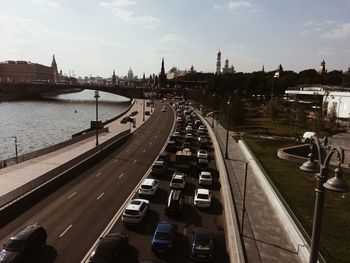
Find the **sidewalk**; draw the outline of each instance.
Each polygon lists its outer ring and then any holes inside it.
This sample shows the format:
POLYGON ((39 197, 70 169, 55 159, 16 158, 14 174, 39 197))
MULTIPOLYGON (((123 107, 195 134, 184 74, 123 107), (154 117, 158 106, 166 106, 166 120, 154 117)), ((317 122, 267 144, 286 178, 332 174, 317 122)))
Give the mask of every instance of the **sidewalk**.
MULTIPOLYGON (((0 208, 4 201, 2 197, 11 192, 17 189, 17 193, 21 193, 25 191, 20 188, 24 185, 28 184, 35 179, 54 169, 80 155, 96 147, 96 137, 92 136, 79 142, 42 156, 14 165, 4 168, 0 170, 0 208)), ((133 116, 136 120, 136 128, 131 127, 130 123, 121 124, 120 121, 122 117, 112 122, 104 127, 108 127, 109 131, 98 135, 99 143, 100 144, 110 139, 118 134, 131 128, 131 132, 133 132, 143 124, 143 100, 136 100, 134 104, 124 116, 128 116, 128 114, 134 111, 138 111, 137 115, 133 116)), ((151 107, 145 107, 145 111, 151 111, 151 107)), ((150 116, 145 115, 145 122, 150 116)))
MULTIPOLYGON (((244 225, 243 238, 246 251, 247 262, 301 262, 296 250, 297 244, 292 244, 280 221, 270 203, 260 184, 248 164, 246 190, 246 202, 245 200, 246 212, 244 218, 244 225)), ((245 162, 244 155, 239 146, 232 137, 232 133, 229 134, 228 153, 229 159, 225 161, 228 171, 231 187, 234 197, 239 220, 242 221, 242 213, 243 193, 245 162)), ((215 122, 214 131, 216 135, 223 153, 225 153, 226 131, 221 125, 215 122)), ((211 123, 211 118, 207 118, 208 122, 211 123)))

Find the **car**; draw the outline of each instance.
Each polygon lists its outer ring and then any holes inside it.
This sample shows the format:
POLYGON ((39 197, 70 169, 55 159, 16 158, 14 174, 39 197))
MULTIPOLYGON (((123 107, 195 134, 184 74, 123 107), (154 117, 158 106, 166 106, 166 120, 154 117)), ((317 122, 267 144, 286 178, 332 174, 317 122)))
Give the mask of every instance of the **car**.
POLYGON ((47 238, 47 233, 45 229, 40 225, 28 225, 20 230, 15 234, 4 244, 3 248, 0 253, 0 262, 27 262, 38 252, 45 247, 47 238))
POLYGON ((192 144, 190 142, 186 141, 184 143, 183 141, 182 148, 183 149, 187 149, 185 148, 191 149, 192 148, 192 144))
POLYGON ((161 175, 166 173, 167 171, 167 164, 166 166, 165 161, 161 160, 156 160, 152 166, 151 171, 153 175, 161 175))
POLYGON ((206 136, 202 135, 201 134, 198 138, 199 145, 200 144, 207 144, 208 142, 208 140, 206 136))
POLYGON ((193 136, 191 133, 187 133, 185 136, 185 141, 188 142, 192 142, 194 137, 193 136))
POLYGON ((207 158, 198 158, 198 168, 202 170, 208 169, 209 165, 209 162, 207 158))
POLYGON ((132 199, 126 207, 122 215, 122 222, 125 224, 140 224, 147 213, 150 207, 150 204, 148 200, 144 199, 132 199))
POLYGON ((174 222, 166 221, 163 221, 159 222, 154 233, 151 243, 151 247, 154 252, 162 253, 169 252, 173 247, 176 238, 177 232, 177 226, 174 222))
POLYGON ((185 130, 186 130, 187 133, 191 133, 193 131, 192 126, 186 126, 185 130))
POLYGON ((170 187, 173 188, 180 189, 184 189, 186 184, 186 174, 181 172, 175 172, 172 177, 172 178, 170 182, 170 187))
POLYGON ((159 181, 155 179, 146 178, 142 183, 139 188, 139 192, 138 190, 139 195, 155 195, 159 187, 159 181))
POLYGON ((169 140, 167 145, 166 148, 167 150, 171 152, 176 151, 176 142, 172 140, 169 140))
POLYGON ((213 180, 212 177, 211 172, 207 171, 201 171, 199 175, 199 184, 202 185, 212 185, 213 180))
POLYGON ((179 138, 181 135, 179 131, 174 131, 172 135, 175 137, 179 138))
POLYGON ((197 228, 193 230, 192 235, 191 255, 191 259, 197 261, 211 261, 213 252, 213 235, 211 232, 204 228, 197 228))
POLYGON ((165 213, 169 215, 179 215, 181 211, 183 204, 183 195, 181 191, 182 190, 173 190, 175 189, 171 190, 167 201, 165 209, 165 213))
POLYGON ((197 119, 196 121, 195 119, 195 125, 198 126, 202 125, 202 124, 201 120, 197 119))
POLYGON ((202 149, 199 149, 197 152, 197 157, 199 158, 203 158, 207 159, 208 158, 208 154, 206 150, 202 149))
POLYGON ((201 188, 195 190, 194 201, 194 205, 197 207, 201 207, 206 208, 211 206, 211 198, 212 194, 210 190, 206 189, 201 189, 201 188))
POLYGON ((97 263, 104 262, 109 263, 116 262, 120 255, 125 249, 128 243, 128 235, 123 233, 110 233, 100 239, 97 244, 95 248, 92 252, 90 256, 89 261, 91 263, 97 263))
POLYGON ((164 112, 166 112, 167 111, 165 107, 163 107, 161 111, 164 112))
POLYGON ((159 161, 163 161, 166 165, 169 161, 170 159, 170 157, 169 153, 163 152, 164 153, 160 153, 157 160, 159 161))
POLYGON ((198 127, 198 131, 202 131, 207 132, 207 129, 205 125, 201 125, 198 127))

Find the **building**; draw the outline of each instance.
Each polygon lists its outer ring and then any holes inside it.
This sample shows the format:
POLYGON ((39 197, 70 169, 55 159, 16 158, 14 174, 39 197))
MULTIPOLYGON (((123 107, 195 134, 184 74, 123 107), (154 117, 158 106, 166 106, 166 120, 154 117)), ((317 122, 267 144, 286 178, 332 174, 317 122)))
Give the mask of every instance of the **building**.
POLYGON ((320 65, 320 67, 318 71, 319 74, 323 76, 327 73, 326 66, 325 67, 326 64, 324 60, 323 60, 320 65))
POLYGON ((128 81, 132 81, 134 77, 134 75, 132 69, 130 68, 127 75, 127 79, 128 81))
POLYGON ((47 66, 36 63, 33 63, 25 61, 8 61, 0 63, 0 82, 23 83, 56 83, 58 80, 58 75, 57 65, 55 60, 55 56, 53 55, 51 66, 47 66))
POLYGON ((164 58, 162 58, 161 67, 161 71, 159 75, 159 87, 161 88, 165 88, 167 83, 167 77, 165 73, 164 62, 164 58))
POLYGON ((310 98, 309 102, 312 102, 314 97, 319 97, 322 101, 323 111, 328 115, 335 111, 337 118, 348 119, 350 116, 350 89, 345 87, 317 85, 309 85, 307 86, 301 86, 284 91, 288 95, 298 95, 303 96, 304 100, 307 101, 306 97, 310 98))
POLYGON ((225 65, 222 72, 224 74, 234 74, 235 72, 233 65, 232 64, 229 68, 229 61, 227 58, 225 61, 225 65))
POLYGON ((221 72, 221 54, 220 49, 217 54, 216 69, 216 74, 220 74, 221 72))

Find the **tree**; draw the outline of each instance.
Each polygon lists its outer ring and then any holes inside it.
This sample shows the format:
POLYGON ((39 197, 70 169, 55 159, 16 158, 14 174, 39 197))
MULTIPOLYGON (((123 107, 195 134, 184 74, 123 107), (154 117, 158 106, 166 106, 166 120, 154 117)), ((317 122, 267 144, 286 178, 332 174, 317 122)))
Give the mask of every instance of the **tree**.
POLYGON ((240 98, 241 97, 235 97, 231 102, 230 116, 231 122, 232 120, 235 125, 240 125, 244 123, 245 119, 245 111, 244 104, 240 98))

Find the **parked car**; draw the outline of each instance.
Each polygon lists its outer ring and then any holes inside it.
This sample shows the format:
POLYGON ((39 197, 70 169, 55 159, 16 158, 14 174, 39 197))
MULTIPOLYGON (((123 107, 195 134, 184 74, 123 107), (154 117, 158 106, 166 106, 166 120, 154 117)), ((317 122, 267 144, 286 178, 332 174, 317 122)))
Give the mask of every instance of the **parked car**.
POLYGON ((152 246, 151 246, 153 251, 156 252, 164 253, 169 251, 172 250, 175 240, 177 233, 177 226, 175 223, 167 221, 160 221, 157 226, 151 242, 152 246))
POLYGON ((159 187, 159 181, 155 179, 152 179, 148 178, 144 180, 140 186, 139 189, 138 193, 141 195, 155 195, 159 187))
POLYGON ((210 190, 206 189, 196 189, 195 192, 194 201, 194 205, 198 207, 210 207, 211 205, 211 197, 212 195, 210 190))
POLYGON ((186 174, 181 172, 175 172, 172 177, 172 178, 170 182, 170 187, 173 188, 180 189, 184 189, 186 184, 186 174))
POLYGON ((192 239, 191 254, 191 258, 192 260, 201 261, 211 261, 213 252, 213 234, 206 229, 204 228, 197 228, 193 230, 192 235, 193 233, 192 239))
POLYGON ((157 160, 162 161, 166 162, 165 163, 165 164, 169 162, 170 158, 170 157, 169 153, 164 152, 160 154, 159 155, 157 160))
POLYGON ((167 171, 167 166, 163 160, 156 160, 152 166, 151 170, 153 175, 162 175, 166 173, 167 171))
POLYGON ((180 214, 183 204, 183 195, 181 191, 182 190, 176 190, 172 189, 170 193, 167 201, 165 209, 165 213, 169 215, 176 215, 180 214))
POLYGON ((11 237, 3 247, 0 253, 0 262, 27 262, 38 252, 45 247, 47 238, 47 232, 42 226, 38 225, 28 225, 23 228, 18 232, 11 237))
POLYGON ((207 159, 208 158, 208 154, 206 150, 202 149, 199 149, 197 152, 197 157, 199 158, 203 158, 207 159))
POLYGON ((213 180, 212 177, 211 172, 207 171, 201 171, 199 175, 199 184, 202 185, 212 185, 213 180))
POLYGON ((127 235, 123 233, 110 233, 100 239, 94 250, 93 250, 89 259, 89 263, 98 263, 102 262, 109 263, 116 262, 120 255, 126 247, 128 243, 128 235, 127 235))
POLYGON ((122 222, 125 224, 140 224, 147 213, 150 207, 149 201, 145 199, 132 199, 125 209, 122 215, 122 222))

